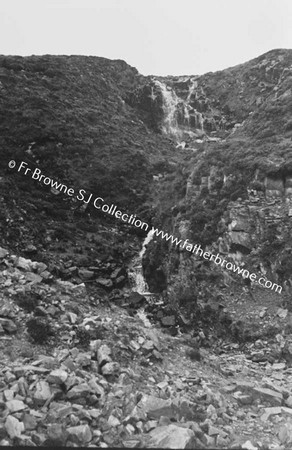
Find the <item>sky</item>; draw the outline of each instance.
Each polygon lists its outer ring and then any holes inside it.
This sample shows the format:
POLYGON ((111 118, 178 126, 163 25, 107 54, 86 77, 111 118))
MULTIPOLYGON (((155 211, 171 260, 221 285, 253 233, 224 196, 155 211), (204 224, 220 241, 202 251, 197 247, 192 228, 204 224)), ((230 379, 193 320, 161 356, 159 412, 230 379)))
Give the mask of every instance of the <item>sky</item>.
POLYGON ((25 56, 46 54, 65 55, 86 55, 101 56, 112 59, 122 59, 139 70, 144 75, 193 75, 220 70, 245 62, 275 48, 292 48, 292 0, 286 0, 0 0, 0 54, 25 56))

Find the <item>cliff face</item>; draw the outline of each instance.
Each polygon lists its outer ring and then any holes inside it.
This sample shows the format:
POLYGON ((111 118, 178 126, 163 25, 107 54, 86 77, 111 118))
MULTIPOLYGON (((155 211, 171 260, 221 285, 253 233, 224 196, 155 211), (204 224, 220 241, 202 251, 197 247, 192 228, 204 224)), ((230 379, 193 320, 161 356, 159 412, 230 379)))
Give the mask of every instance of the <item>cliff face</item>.
MULTIPOLYGON (((279 283, 292 278, 292 272, 287 260, 292 242, 291 235, 292 198, 291 193, 292 161, 291 143, 292 79, 292 52, 287 50, 274 50, 247 63, 226 70, 197 77, 178 77, 154 78, 148 82, 154 98, 148 97, 148 111, 150 102, 154 104, 152 117, 156 116, 162 133, 171 135, 177 149, 185 160, 184 168, 177 172, 177 183, 170 183, 168 175, 161 181, 160 200, 160 211, 165 204, 163 222, 168 231, 222 253, 238 263, 245 261, 251 271, 259 271, 279 283), (168 194, 171 190, 176 199, 171 206, 163 191, 166 185, 168 194), (185 187, 178 196, 177 186, 179 178, 185 187)), ((190 275, 197 271, 195 259, 192 264, 188 262, 190 275)), ((172 272, 167 261, 164 268, 170 278, 172 272)), ((188 255, 179 255, 180 261, 188 259, 188 255)), ((140 98, 139 107, 144 105, 140 98)), ((181 262, 181 268, 186 266, 181 262)))

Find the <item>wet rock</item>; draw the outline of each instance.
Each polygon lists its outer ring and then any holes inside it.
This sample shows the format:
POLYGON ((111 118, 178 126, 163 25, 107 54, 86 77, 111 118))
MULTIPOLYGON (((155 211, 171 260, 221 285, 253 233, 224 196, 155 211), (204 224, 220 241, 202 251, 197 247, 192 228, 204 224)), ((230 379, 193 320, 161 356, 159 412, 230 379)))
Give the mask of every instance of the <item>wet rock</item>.
POLYGON ((143 304, 145 301, 145 297, 137 292, 132 292, 129 297, 128 300, 129 304, 133 307, 143 304))
POLYGON ((10 415, 11 416, 8 416, 5 423, 5 427, 8 434, 11 439, 14 439, 15 437, 19 437, 24 430, 24 424, 14 417, 10 415))
POLYGON ((167 426, 158 427, 151 431, 148 435, 150 439, 147 439, 147 448, 178 448, 182 449, 189 448, 195 448, 195 435, 193 431, 189 429, 180 427, 176 425, 172 424, 167 426))
POLYGON ((71 427, 67 428, 68 438, 74 442, 81 444, 87 443, 91 441, 92 437, 92 434, 90 429, 88 425, 78 425, 80 426, 71 427))

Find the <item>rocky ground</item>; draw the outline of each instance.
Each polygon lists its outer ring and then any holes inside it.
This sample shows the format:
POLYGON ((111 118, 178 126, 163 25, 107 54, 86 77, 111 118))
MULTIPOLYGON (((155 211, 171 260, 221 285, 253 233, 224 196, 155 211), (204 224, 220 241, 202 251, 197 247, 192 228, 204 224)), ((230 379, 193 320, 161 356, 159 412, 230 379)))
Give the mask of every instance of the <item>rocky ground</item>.
MULTIPOLYGON (((292 367, 292 349, 289 345, 289 332, 291 325, 291 315, 278 294, 258 289, 254 293, 255 303, 240 291, 225 296, 225 308, 243 320, 254 321, 261 330, 263 338, 253 342, 237 342, 225 339, 209 341, 207 346, 202 333, 200 341, 185 333, 172 336, 159 325, 149 321, 142 307, 133 312, 114 301, 104 303, 91 294, 84 283, 76 284, 59 279, 51 274, 46 264, 13 255, 1 247, 0 252, 2 289, 0 304, 0 342, 2 358, 0 365, 0 445, 40 446, 44 445, 113 447, 213 448, 280 449, 290 448, 292 441, 292 367), (274 325, 274 333, 265 333, 267 324, 274 325)), ((126 305, 131 299, 131 290, 123 289, 123 300, 126 305)))

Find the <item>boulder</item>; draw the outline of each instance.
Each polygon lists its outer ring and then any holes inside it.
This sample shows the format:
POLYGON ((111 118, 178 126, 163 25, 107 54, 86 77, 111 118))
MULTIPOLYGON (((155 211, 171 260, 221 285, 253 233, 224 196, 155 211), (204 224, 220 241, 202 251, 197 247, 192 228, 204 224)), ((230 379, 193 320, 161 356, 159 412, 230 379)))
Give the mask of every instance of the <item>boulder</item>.
POLYGON ((10 412, 13 413, 21 411, 27 408, 27 405, 24 404, 23 401, 15 399, 9 401, 7 401, 6 404, 7 407, 10 412))
POLYGON ((6 420, 5 425, 6 430, 10 438, 13 439, 16 437, 20 437, 21 434, 24 430, 24 424, 14 417, 10 415, 9 415, 6 420))
POLYGON ((0 248, 0 259, 1 259, 5 258, 8 254, 8 251, 5 249, 1 247, 0 248))
POLYGON ((91 441, 92 437, 92 434, 90 429, 88 425, 78 425, 80 426, 76 426, 67 428, 67 431, 69 439, 80 444, 85 444, 91 441))
POLYGON ((101 345, 97 351, 97 359, 100 366, 112 361, 111 354, 111 349, 105 344, 103 345, 101 345))
POLYGON ((260 398, 262 402, 263 401, 268 401, 271 405, 276 406, 281 406, 283 399, 283 397, 281 393, 274 391, 270 389, 260 388, 254 388, 253 391, 254 395, 260 398))
POLYGON ((82 383, 75 386, 71 389, 68 391, 67 396, 68 399, 73 400, 74 398, 74 400, 79 398, 88 396, 90 394, 91 390, 88 384, 86 383, 82 383))
POLYGON ((174 424, 170 424, 170 425, 158 427, 151 431, 148 435, 150 439, 147 439, 147 448, 167 448, 178 449, 195 448, 195 435, 193 431, 189 429, 180 427, 174 424))
POLYGON ((1 326, 6 332, 11 333, 15 333, 17 330, 17 326, 12 320, 4 318, 0 318, 0 324, 1 326))
POLYGON ((16 267, 20 268, 26 271, 31 271, 33 268, 33 263, 30 259, 26 259, 22 257, 19 257, 16 262, 16 267))
POLYGON ((51 396, 51 392, 49 384, 45 381, 38 381, 36 385, 36 389, 33 395, 33 398, 37 405, 43 405, 51 396))
POLYGON ((162 317, 161 322, 163 326, 174 326, 176 322, 175 316, 173 315, 169 316, 162 317))
POLYGON ((117 375, 120 371, 120 365, 116 362, 108 362, 110 363, 106 363, 101 369, 101 371, 104 376, 117 375))
POLYGON ((62 384, 66 381, 68 377, 68 373, 65 370, 57 369, 55 370, 54 370, 48 375, 47 380, 50 383, 59 384, 57 385, 62 384))
POLYGON ((108 288, 108 289, 113 287, 113 283, 112 280, 103 278, 98 278, 96 281, 96 283, 102 287, 107 288, 108 288))
POLYGON ((78 272, 79 277, 83 279, 88 280, 92 279, 94 276, 94 272, 90 270, 84 269, 79 269, 78 272))

